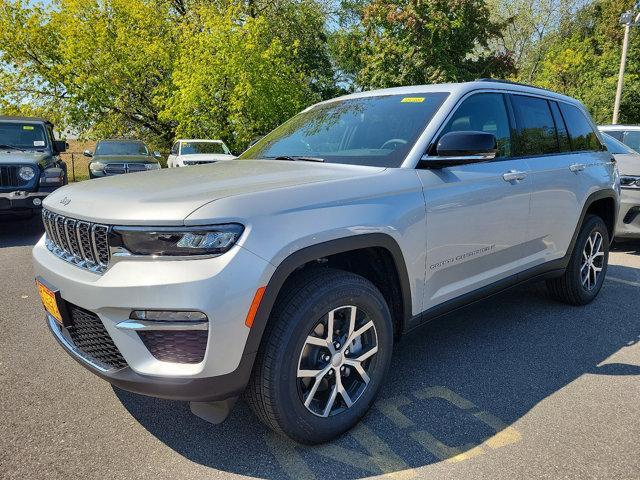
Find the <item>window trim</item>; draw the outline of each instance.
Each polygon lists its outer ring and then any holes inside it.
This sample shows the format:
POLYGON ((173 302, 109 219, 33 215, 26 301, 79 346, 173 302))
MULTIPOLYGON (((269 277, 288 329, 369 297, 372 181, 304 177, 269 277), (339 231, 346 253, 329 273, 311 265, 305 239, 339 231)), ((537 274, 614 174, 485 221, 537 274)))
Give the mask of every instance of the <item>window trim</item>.
MULTIPOLYGON (((560 106, 561 103, 577 108, 585 117, 596 134, 596 137, 601 145, 603 144, 598 132, 590 118, 583 110, 580 106, 566 100, 540 94, 509 89, 493 89, 479 89, 470 91, 458 99, 457 103, 453 106, 436 130, 421 156, 428 155, 432 151, 446 126, 455 113, 460 107, 464 101, 474 95, 485 93, 492 93, 501 94, 506 97, 505 100, 507 107, 510 125, 512 141, 513 143, 513 130, 515 126, 515 113, 512 108, 510 95, 517 95, 528 96, 545 100, 548 102, 553 101, 557 103, 561 116, 562 112, 560 106)), ((594 153, 606 151, 606 147, 604 145, 602 150, 572 150, 562 152, 532 155, 514 155, 507 157, 499 157, 482 163, 498 162, 534 158, 540 158, 549 156, 570 155, 581 153, 594 153)), ((422 161, 419 158, 414 168, 422 170, 430 168, 422 161)), ((571 147, 571 141, 566 121, 563 115, 563 118, 571 147)))

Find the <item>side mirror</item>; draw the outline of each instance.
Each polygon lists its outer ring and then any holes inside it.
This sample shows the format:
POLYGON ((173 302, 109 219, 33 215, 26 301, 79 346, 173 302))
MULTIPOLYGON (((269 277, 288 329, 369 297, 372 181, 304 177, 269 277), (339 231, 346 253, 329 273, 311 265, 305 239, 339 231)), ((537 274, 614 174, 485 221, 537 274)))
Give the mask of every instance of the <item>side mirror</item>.
POLYGON ((436 156, 425 155, 422 159, 424 166, 438 168, 449 166, 462 165, 487 161, 494 159, 497 152, 497 142, 494 134, 478 131, 454 131, 446 134, 441 137, 436 147, 436 156))
POLYGON ((62 153, 66 151, 68 147, 68 143, 63 140, 53 141, 53 147, 56 153, 62 153))
POLYGON ((156 151, 153 152, 153 157, 157 159, 163 158, 162 157, 162 156, 160 152, 156 151))
POLYGON ((84 150, 83 155, 86 157, 93 157, 93 153, 89 150, 84 150))

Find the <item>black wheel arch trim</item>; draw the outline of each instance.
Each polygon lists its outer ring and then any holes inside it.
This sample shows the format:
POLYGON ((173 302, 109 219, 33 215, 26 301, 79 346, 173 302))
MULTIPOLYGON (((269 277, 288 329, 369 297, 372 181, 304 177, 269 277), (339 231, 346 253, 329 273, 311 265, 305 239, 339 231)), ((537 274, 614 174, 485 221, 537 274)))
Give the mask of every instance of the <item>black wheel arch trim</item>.
POLYGON ((245 355, 255 353, 259 348, 272 309, 284 283, 295 270, 305 264, 317 259, 341 253, 368 248, 384 248, 390 253, 393 259, 400 283, 399 287, 401 292, 403 308, 402 331, 411 319, 412 312, 411 288, 404 257, 401 248, 393 237, 384 233, 367 233, 354 235, 340 238, 305 247, 291 254, 280 263, 271 277, 267 285, 248 337, 244 351, 245 355))
POLYGON ((568 265, 570 257, 585 219, 588 209, 596 202, 605 199, 612 199, 615 207, 612 213, 612 231, 610 237, 610 242, 613 241, 618 214, 619 206, 616 200, 619 197, 613 189, 603 189, 592 193, 587 198, 584 204, 572 238, 564 258, 566 262, 564 266, 568 265))

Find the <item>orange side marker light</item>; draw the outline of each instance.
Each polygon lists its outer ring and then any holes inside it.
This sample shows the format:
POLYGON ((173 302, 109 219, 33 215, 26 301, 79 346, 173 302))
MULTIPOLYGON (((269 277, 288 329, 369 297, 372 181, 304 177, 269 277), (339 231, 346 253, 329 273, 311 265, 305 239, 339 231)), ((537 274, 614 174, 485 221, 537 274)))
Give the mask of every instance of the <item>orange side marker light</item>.
POLYGON ((266 289, 266 286, 262 286, 256 291, 245 321, 245 325, 249 328, 251 328, 253 324, 256 314, 262 299, 266 289))

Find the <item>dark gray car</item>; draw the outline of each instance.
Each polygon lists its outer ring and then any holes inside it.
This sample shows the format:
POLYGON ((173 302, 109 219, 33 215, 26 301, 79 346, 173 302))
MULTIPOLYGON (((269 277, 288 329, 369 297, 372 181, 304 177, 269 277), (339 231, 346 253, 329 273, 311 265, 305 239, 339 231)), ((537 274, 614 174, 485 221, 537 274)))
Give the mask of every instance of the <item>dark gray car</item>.
POLYGON ((111 139, 98 142, 95 152, 85 150, 84 155, 93 159, 89 164, 89 174, 90 178, 95 178, 121 174, 160 169, 160 165, 158 161, 161 155, 157 152, 151 154, 149 149, 143 142, 138 140, 118 139, 111 139))
POLYGON ((52 123, 42 118, 0 116, 0 213, 27 212, 41 208, 43 199, 57 188, 67 183, 66 164, 60 160, 59 154, 66 150, 66 142, 54 140, 52 123))

